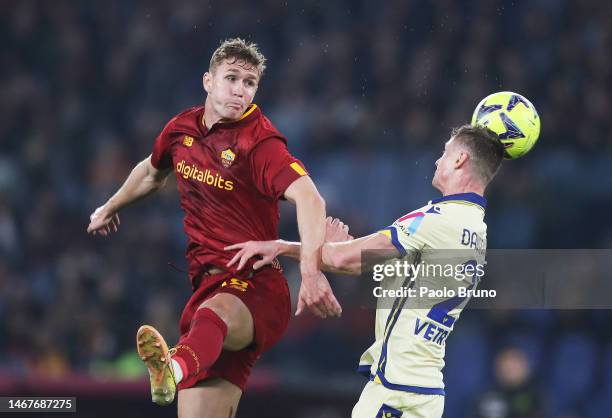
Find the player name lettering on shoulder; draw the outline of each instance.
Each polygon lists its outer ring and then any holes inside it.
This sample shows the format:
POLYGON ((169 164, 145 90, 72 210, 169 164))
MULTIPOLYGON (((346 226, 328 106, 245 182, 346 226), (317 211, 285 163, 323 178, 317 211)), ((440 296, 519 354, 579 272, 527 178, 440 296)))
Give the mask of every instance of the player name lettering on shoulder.
POLYGON ((479 254, 484 255, 486 251, 486 247, 487 243, 485 238, 481 237, 478 233, 472 231, 466 228, 464 228, 462 232, 460 243, 468 248, 475 249, 479 254))

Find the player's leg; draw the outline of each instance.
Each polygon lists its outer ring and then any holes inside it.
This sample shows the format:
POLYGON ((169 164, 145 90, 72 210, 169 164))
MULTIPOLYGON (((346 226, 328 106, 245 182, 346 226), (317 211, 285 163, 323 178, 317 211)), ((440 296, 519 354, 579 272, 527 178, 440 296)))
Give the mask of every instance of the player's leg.
POLYGON ((241 350, 252 344, 255 335, 253 318, 249 310, 242 300, 233 294, 229 293, 219 293, 201 303, 191 319, 190 330, 186 335, 182 336, 175 348, 172 358, 177 383, 183 380, 189 381, 196 378, 211 367, 219 357, 222 350, 235 351, 241 350))
POLYGON ((426 395, 410 393, 408 396, 410 408, 406 411, 408 416, 418 418, 441 418, 444 410, 444 396, 440 395, 426 395))
POLYGON ((217 378, 212 378, 198 383, 197 385, 191 388, 180 390, 178 396, 178 418, 232 418, 235 416, 242 393, 241 389, 237 386, 223 379, 217 378))
POLYGON ((382 386, 371 381, 366 384, 363 390, 358 401, 355 405, 352 411, 351 418, 374 418, 382 416, 395 418, 401 416, 401 414, 389 415, 390 410, 386 411, 384 415, 379 414, 380 411, 398 405, 390 405, 391 401, 388 397, 382 386))
POLYGON ((147 366, 150 375, 152 399, 156 404, 167 405, 173 401, 178 383, 187 380, 197 381, 199 375, 206 372, 220 356, 222 349, 230 351, 238 351, 252 344, 254 337, 254 324, 252 316, 248 308, 237 296, 227 293, 220 293, 200 304, 191 320, 189 332, 183 336, 170 355, 164 338, 151 326, 142 326, 137 333, 138 353, 147 366))
MULTIPOLYGON (((286 330, 290 315, 290 298, 286 281, 278 270, 268 269, 259 272, 252 280, 245 281, 220 275, 209 279, 206 287, 200 286, 186 305, 180 322, 181 338, 168 362, 158 360, 154 366, 171 363, 170 367, 161 368, 166 376, 173 371, 181 393, 197 386, 202 382, 224 379, 213 386, 201 386, 202 390, 186 392, 181 396, 181 411, 192 408, 196 414, 202 405, 224 399, 228 401, 219 405, 235 410, 251 370, 260 355, 276 343, 286 330), (213 399, 206 402, 209 392, 214 393, 213 399), (220 390, 228 395, 222 397, 216 393, 220 390), (274 301, 275 303, 262 303, 262 301, 274 301), (191 395, 196 393, 205 394, 201 396, 191 395), (194 396, 201 400, 192 401, 194 396)), ((157 347, 156 358, 164 357, 155 340, 150 346, 157 347)), ((153 373, 151 378, 152 392, 158 379, 153 373)), ((166 397, 161 402, 153 396, 154 403, 167 404, 166 397)), ((149 369, 159 370, 148 365, 153 360, 145 360, 149 369)), ((174 384, 174 378, 165 381, 174 384)))
POLYGON ((247 347, 253 343, 255 334, 254 321, 251 312, 242 300, 233 294, 229 293, 219 293, 201 304, 199 309, 209 309, 216 313, 219 317, 227 326, 227 334, 223 343, 223 349, 231 351, 238 351, 247 347))
POLYGON ((181 368, 174 373, 178 384, 183 378, 190 386, 179 391, 179 418, 233 417, 235 413, 242 393, 241 388, 223 378, 210 378, 191 386, 191 382, 199 380, 202 372, 206 372, 218 359, 222 351, 237 352, 253 344, 255 334, 253 318, 250 311, 241 299, 230 293, 219 293, 200 304, 193 316, 189 333, 181 339, 172 358, 181 368))
POLYGON ((441 418, 444 406, 444 396, 440 395, 425 395, 388 389, 379 383, 369 382, 364 388, 357 403, 353 409, 351 418, 377 418, 381 417, 388 418, 410 417, 419 418, 441 418))

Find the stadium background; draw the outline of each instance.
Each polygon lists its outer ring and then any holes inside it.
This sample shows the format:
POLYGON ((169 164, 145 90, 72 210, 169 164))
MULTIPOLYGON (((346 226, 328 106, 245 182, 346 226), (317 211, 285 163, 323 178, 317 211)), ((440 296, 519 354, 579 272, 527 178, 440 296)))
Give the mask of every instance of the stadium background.
MULTIPOLYGON (((505 164, 488 194, 489 248, 611 248, 612 226, 607 220, 612 210, 612 58, 612 6, 601 1, 391 1, 223 2, 103 1, 93 2, 9 0, 0 3, 0 393, 7 395, 78 395, 79 416, 173 416, 174 410, 150 406, 144 371, 133 350, 134 333, 140 323, 153 323, 175 342, 178 316, 190 289, 184 275, 168 267, 167 261, 183 267, 184 238, 175 187, 171 184, 159 195, 122 212, 121 232, 107 240, 85 235, 89 214, 119 186, 134 164, 149 154, 155 137, 169 117, 204 100, 199 80, 215 47, 223 38, 240 35, 259 43, 270 64, 255 101, 290 140, 290 149, 306 164, 327 201, 329 214, 345 219, 355 235, 367 234, 436 195, 430 184, 435 161, 452 126, 467 122, 476 103, 491 91, 510 90, 525 94, 538 107, 543 125, 540 142, 526 158, 505 164)), ((537 399, 545 412, 518 416, 607 417, 612 406, 612 347, 609 310, 542 311, 467 311, 448 341, 445 377, 448 394, 444 417, 502 416, 496 399, 537 399), (503 375, 527 368, 531 377, 514 389, 503 375), (516 348, 512 355, 499 356, 509 346, 516 348)), ((355 308, 346 307, 342 320, 320 321, 308 315, 292 320, 288 334, 258 365, 238 416, 331 418, 347 416, 365 381, 353 372, 361 352, 372 340, 372 312, 355 308)), ((281 237, 296 238, 293 208, 283 206, 281 237)), ((295 298, 299 278, 292 263, 284 262, 295 298)), ((340 292, 356 285, 348 278, 333 278, 340 292)))

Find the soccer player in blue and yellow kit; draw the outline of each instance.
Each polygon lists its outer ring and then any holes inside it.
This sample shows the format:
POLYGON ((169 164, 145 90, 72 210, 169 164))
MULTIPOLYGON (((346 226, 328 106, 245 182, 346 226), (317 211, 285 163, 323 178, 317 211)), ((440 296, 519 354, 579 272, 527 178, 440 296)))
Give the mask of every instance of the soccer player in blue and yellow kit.
MULTIPOLYGON (((362 270, 362 250, 378 250, 383 263, 393 263, 398 259, 406 260, 413 265, 421 265, 423 273, 446 257, 454 262, 453 267, 472 265, 472 274, 455 274, 451 277, 440 274, 431 277, 418 272, 414 276, 399 278, 405 283, 412 281, 411 288, 437 290, 454 289, 474 290, 478 283, 477 267, 483 265, 486 247, 486 225, 484 221, 486 202, 484 191, 495 175, 502 161, 504 148, 496 134, 486 128, 466 125, 455 130, 446 144, 443 155, 438 159, 432 185, 441 192, 442 196, 399 218, 389 226, 375 233, 358 239, 324 244, 322 251, 323 270, 359 276, 362 270)), ((374 344, 365 351, 359 362, 359 370, 368 376, 369 380, 352 412, 352 418, 442 417, 444 403, 444 387, 442 369, 444 365, 445 343, 469 297, 460 297, 458 291, 456 297, 435 297, 425 301, 402 295, 393 300, 392 307, 386 299, 378 299, 374 344)), ((299 258, 300 244, 280 241, 247 242, 229 246, 230 250, 239 250, 228 265, 238 264, 239 269, 255 255, 263 257, 256 266, 267 264, 279 254, 299 258)), ((391 290, 399 277, 389 277, 381 282, 382 289, 391 290)), ((341 223, 328 223, 328 228, 341 229, 341 223)), ((347 230, 340 230, 338 234, 348 236, 347 230)))

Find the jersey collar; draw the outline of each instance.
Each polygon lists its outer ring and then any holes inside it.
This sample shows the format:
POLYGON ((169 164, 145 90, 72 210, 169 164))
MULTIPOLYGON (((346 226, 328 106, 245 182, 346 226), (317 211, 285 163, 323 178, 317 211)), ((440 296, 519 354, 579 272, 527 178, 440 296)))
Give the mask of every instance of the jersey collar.
POLYGON ((431 202, 431 204, 435 204, 445 202, 468 203, 473 204, 479 206, 484 210, 487 202, 486 199, 482 196, 472 192, 464 193, 453 194, 434 199, 431 202))
POLYGON ((225 125, 232 124, 243 121, 247 119, 251 119, 251 115, 254 115, 258 109, 258 106, 255 104, 251 104, 247 110, 245 111, 241 117, 235 120, 223 121, 224 120, 219 121, 219 123, 225 125))
MULTIPOLYGON (((251 104, 247 110, 245 111, 241 117, 235 120, 227 120, 225 121, 221 120, 213 125, 214 126, 224 127, 228 127, 250 120, 260 113, 259 107, 255 104, 251 104)), ((204 118, 204 110, 200 118, 200 122, 205 131, 207 130, 204 118)))

